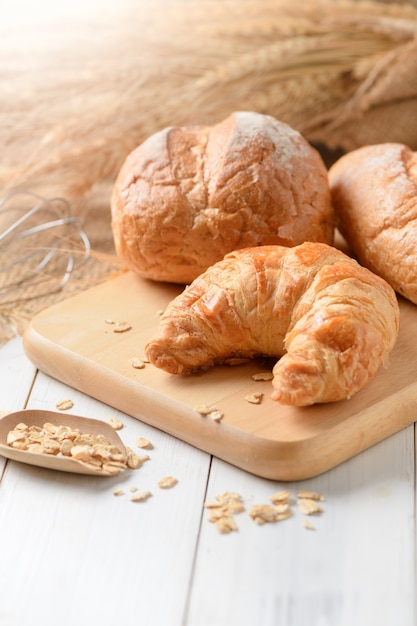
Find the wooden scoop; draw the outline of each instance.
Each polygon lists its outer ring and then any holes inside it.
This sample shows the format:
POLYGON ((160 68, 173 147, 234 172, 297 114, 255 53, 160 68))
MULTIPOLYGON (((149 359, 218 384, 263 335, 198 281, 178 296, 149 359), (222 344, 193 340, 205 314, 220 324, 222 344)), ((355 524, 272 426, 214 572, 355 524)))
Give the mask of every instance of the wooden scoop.
POLYGON ((58 426, 66 426, 73 430, 77 430, 81 434, 97 436, 103 436, 113 445, 117 447, 126 462, 127 456, 126 448, 115 430, 108 424, 99 420, 68 414, 64 414, 52 411, 27 409, 15 412, 0 412, 0 455, 13 460, 36 466, 67 472, 103 476, 114 476, 124 470, 126 466, 121 467, 113 466, 95 466, 91 463, 76 459, 70 456, 28 451, 14 447, 8 444, 7 440, 9 432, 14 430, 17 425, 23 423, 29 427, 36 426, 43 428, 44 424, 48 423, 58 426))

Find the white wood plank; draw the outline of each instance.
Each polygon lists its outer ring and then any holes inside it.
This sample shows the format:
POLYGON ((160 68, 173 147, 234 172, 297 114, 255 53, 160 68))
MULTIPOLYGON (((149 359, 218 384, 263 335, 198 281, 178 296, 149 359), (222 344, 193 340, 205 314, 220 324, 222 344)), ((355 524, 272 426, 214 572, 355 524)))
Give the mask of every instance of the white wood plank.
MULTIPOLYGON (((46 626, 56 624, 58 614, 61 625, 97 621, 105 626, 119 622, 132 626, 142 620, 151 626, 238 626, 277 626, 325 626, 414 625, 413 594, 415 589, 414 452, 414 430, 412 426, 329 472, 309 481, 285 484, 260 479, 214 459, 207 498, 231 489, 243 494, 246 504, 264 502, 279 487, 288 487, 292 493, 303 487, 325 492, 324 515, 313 520, 317 531, 304 530, 301 516, 294 506, 294 517, 276 525, 256 526, 245 512, 236 518, 240 531, 226 536, 219 535, 205 512, 199 540, 199 522, 210 457, 145 424, 123 415, 126 426, 120 434, 129 446, 138 435, 148 437, 155 445, 148 463, 122 480, 71 476, 9 462, 0 487, 0 623, 4 626, 25 626, 41 619, 46 626), (134 504, 129 501, 130 485, 155 491, 148 503, 134 504), (156 480, 166 474, 175 474, 180 481, 172 491, 160 492, 155 487, 156 480), (112 489, 121 486, 126 494, 116 499, 112 489), (183 616, 190 579, 189 607, 183 622, 183 616), (191 569, 197 545, 198 549, 195 570, 191 569)), ((54 409, 56 401, 68 397, 74 400, 72 412, 104 419, 121 414, 39 373, 30 398, 30 407, 54 409)), ((0 372, 6 372, 8 405, 20 409, 34 371, 22 354, 19 342, 8 344, 7 360, 2 358, 4 347, 0 352, 0 372)))
POLYGON ((119 623, 129 626, 142 621, 150 626, 181 625, 199 530, 202 503, 206 487, 210 456, 137 420, 124 415, 39 373, 30 400, 30 407, 53 409, 57 400, 70 397, 75 402, 71 412, 105 420, 117 415, 126 424, 120 434, 125 444, 133 447, 136 437, 143 436, 153 441, 154 449, 146 453, 152 458, 138 470, 128 472, 125 478, 95 478, 60 473, 8 462, 0 490, 0 623, 4 626, 31 626, 35 623, 66 626, 76 623, 110 626, 119 623), (131 486, 149 490, 154 494, 146 503, 131 503, 129 490, 131 486), (156 485, 157 480, 168 474, 175 476, 179 483, 171 490, 160 490, 156 485), (125 495, 117 497, 113 495, 114 488, 122 488, 125 495))
POLYGON ((237 491, 244 497, 248 508, 254 503, 264 503, 277 488, 288 487, 293 494, 300 488, 322 491, 326 496, 323 515, 311 520, 316 527, 315 531, 306 530, 302 525, 303 517, 294 505, 294 517, 275 524, 257 526, 245 512, 236 517, 239 532, 222 535, 204 518, 187 620, 187 626, 253 626, 274 626, 278 624, 288 626, 353 626, 391 626, 395 624, 415 626, 413 596, 416 586, 414 567, 414 481, 413 430, 411 426, 331 471, 311 480, 286 484, 263 481, 214 459, 209 484, 208 499, 226 491, 237 491))
MULTIPOLYGON (((11 411, 23 409, 27 399, 36 373, 36 369, 25 355, 23 349, 21 337, 15 337, 0 347, 0 411, 5 410, 11 411)), ((5 465, 5 460, 0 456, 0 481, 5 465)))
POLYGON ((36 371, 34 366, 25 355, 23 349, 21 337, 17 337, 12 339, 2 346, 0 350, 0 378, 1 400, 0 410, 17 410, 23 408, 31 387, 36 371))

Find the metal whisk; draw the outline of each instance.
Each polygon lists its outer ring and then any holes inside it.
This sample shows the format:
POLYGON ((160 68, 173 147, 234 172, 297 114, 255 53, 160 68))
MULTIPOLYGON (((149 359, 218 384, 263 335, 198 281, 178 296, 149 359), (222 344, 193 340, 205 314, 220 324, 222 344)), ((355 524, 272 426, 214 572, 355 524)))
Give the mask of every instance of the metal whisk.
POLYGON ((21 191, 11 193, 0 201, 0 305, 23 300, 28 300, 60 291, 68 281, 74 270, 87 261, 91 252, 89 239, 82 229, 82 219, 72 216, 69 203, 63 198, 43 198, 31 192, 21 191))

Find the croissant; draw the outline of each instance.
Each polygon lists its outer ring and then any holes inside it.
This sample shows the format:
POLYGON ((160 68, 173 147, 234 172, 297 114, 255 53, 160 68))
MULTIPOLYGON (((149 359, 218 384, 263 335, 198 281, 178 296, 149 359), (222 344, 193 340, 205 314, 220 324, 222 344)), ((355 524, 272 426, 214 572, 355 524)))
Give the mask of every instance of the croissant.
POLYGON ((173 374, 189 373, 221 363, 232 357, 252 358, 258 356, 280 357, 273 369, 273 399, 283 404, 303 406, 349 398, 366 384, 386 361, 396 341, 399 327, 399 307, 394 290, 382 279, 342 252, 326 244, 308 242, 291 248, 274 245, 243 249, 227 254, 223 260, 211 266, 170 303, 161 318, 157 336, 147 344, 145 350, 149 361, 157 367, 173 374))

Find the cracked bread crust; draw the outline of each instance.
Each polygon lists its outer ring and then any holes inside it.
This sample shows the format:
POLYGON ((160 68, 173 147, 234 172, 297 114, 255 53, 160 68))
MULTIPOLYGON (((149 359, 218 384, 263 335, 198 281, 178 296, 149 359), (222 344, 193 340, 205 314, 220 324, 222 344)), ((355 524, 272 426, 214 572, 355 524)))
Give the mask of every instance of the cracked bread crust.
POLYGON ((417 304, 417 153, 401 143, 386 143, 363 147, 346 154, 330 168, 329 179, 338 228, 346 240, 352 252, 363 265, 382 277, 401 295, 417 304))
POLYGON ((128 268, 145 277, 155 280, 186 284, 230 251, 241 248, 275 244, 293 246, 306 241, 333 243, 333 216, 326 168, 319 154, 298 132, 270 116, 249 112, 235 112, 216 126, 169 127, 150 137, 128 156, 118 175, 112 194, 112 226, 117 253, 128 268))

